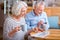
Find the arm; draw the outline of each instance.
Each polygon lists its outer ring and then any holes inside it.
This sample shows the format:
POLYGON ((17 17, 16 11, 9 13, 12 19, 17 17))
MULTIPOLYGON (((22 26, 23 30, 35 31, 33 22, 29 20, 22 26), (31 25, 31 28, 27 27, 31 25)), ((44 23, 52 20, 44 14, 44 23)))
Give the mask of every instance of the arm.
POLYGON ((31 25, 30 22, 29 18, 26 16, 25 20, 27 25, 27 31, 28 29, 27 34, 30 35, 30 32, 34 31, 33 30, 31 25))
POLYGON ((13 37, 13 36, 16 32, 20 31, 21 28, 18 26, 16 26, 13 30, 8 33, 9 37, 13 37))
MULTIPOLYGON (((40 22, 38 22, 37 26, 39 29, 40 25, 43 29, 41 30, 45 30, 44 31, 49 29, 49 25, 46 13, 43 13, 43 17, 41 17, 45 19, 41 19, 40 22)), ((41 29, 41 28, 40 27, 40 29, 41 29)))
POLYGON ((5 20, 3 30, 3 34, 4 38, 8 39, 12 39, 12 38, 8 36, 10 35, 8 35, 11 30, 12 30, 11 27, 12 27, 11 22, 10 24, 8 20, 5 20))
POLYGON ((17 29, 21 30, 19 29, 21 28, 16 27, 18 28, 13 29, 13 24, 8 20, 6 20, 4 24, 4 29, 3 30, 4 34, 4 38, 11 39, 12 39, 14 35, 18 30, 17 29))
POLYGON ((25 19, 27 25, 27 29, 30 30, 31 29, 30 22, 29 18, 26 16, 25 19))

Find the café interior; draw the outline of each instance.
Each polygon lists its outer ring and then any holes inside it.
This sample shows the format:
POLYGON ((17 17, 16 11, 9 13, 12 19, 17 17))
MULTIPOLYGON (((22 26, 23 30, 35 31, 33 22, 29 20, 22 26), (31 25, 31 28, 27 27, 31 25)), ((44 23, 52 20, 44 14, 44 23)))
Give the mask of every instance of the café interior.
MULTIPOLYGON (((44 11, 46 12, 48 19, 48 21, 50 26, 49 30, 50 32, 48 36, 44 38, 36 37, 34 38, 37 40, 60 40, 60 0, 42 0, 40 1, 44 1, 46 5, 44 11)), ((5 18, 7 17, 10 12, 11 14, 11 8, 14 2, 19 1, 25 1, 28 5, 27 13, 28 13, 33 10, 34 3, 39 0, 0 0, 0 40, 3 40, 3 26, 5 18)))

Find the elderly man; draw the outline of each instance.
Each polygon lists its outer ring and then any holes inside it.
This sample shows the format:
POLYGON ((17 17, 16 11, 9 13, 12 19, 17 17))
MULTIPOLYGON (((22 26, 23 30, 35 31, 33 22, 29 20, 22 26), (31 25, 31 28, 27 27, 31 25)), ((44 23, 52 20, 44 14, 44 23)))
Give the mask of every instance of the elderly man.
MULTIPOLYGON (((28 30, 32 30, 36 29, 36 28, 40 29, 41 32, 48 30, 49 26, 49 23, 48 22, 46 13, 44 11, 45 3, 42 1, 37 1, 34 5, 34 7, 32 11, 26 15, 25 20, 26 18, 26 22, 28 26, 28 30)), ((36 31, 37 30, 35 30, 35 31, 36 31)))

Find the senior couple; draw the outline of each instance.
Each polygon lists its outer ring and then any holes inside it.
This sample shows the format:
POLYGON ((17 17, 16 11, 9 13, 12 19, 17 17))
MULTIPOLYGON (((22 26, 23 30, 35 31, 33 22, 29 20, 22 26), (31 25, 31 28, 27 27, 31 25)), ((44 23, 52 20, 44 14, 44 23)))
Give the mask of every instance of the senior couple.
POLYGON ((41 32, 48 30, 49 26, 49 23, 48 22, 46 12, 45 14, 44 9, 45 3, 42 1, 37 1, 34 5, 34 7, 32 11, 28 13, 26 13, 28 7, 26 3, 22 1, 21 1, 14 3, 14 5, 12 7, 12 14, 11 14, 5 19, 3 31, 3 39, 6 40, 24 40, 24 36, 27 34, 28 34, 32 31, 36 31, 37 33, 37 30, 33 30, 37 28, 41 30, 41 32), (22 30, 22 26, 23 28, 25 30, 22 30))

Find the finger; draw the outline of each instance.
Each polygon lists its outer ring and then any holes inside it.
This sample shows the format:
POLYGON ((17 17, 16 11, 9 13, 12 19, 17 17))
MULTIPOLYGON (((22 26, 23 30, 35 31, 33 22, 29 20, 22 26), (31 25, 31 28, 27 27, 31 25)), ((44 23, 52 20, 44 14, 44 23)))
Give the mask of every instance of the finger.
POLYGON ((20 28, 19 25, 18 28, 20 28))
POLYGON ((21 29, 21 27, 18 26, 17 29, 19 32, 21 29))
POLYGON ((18 25, 17 27, 14 28, 17 29, 18 29, 18 25))
POLYGON ((20 27, 16 27, 15 29, 16 31, 20 31, 20 27))
POLYGON ((18 32, 19 31, 22 29, 18 28, 18 32))
POLYGON ((35 29, 36 28, 31 29, 34 31, 35 29))

